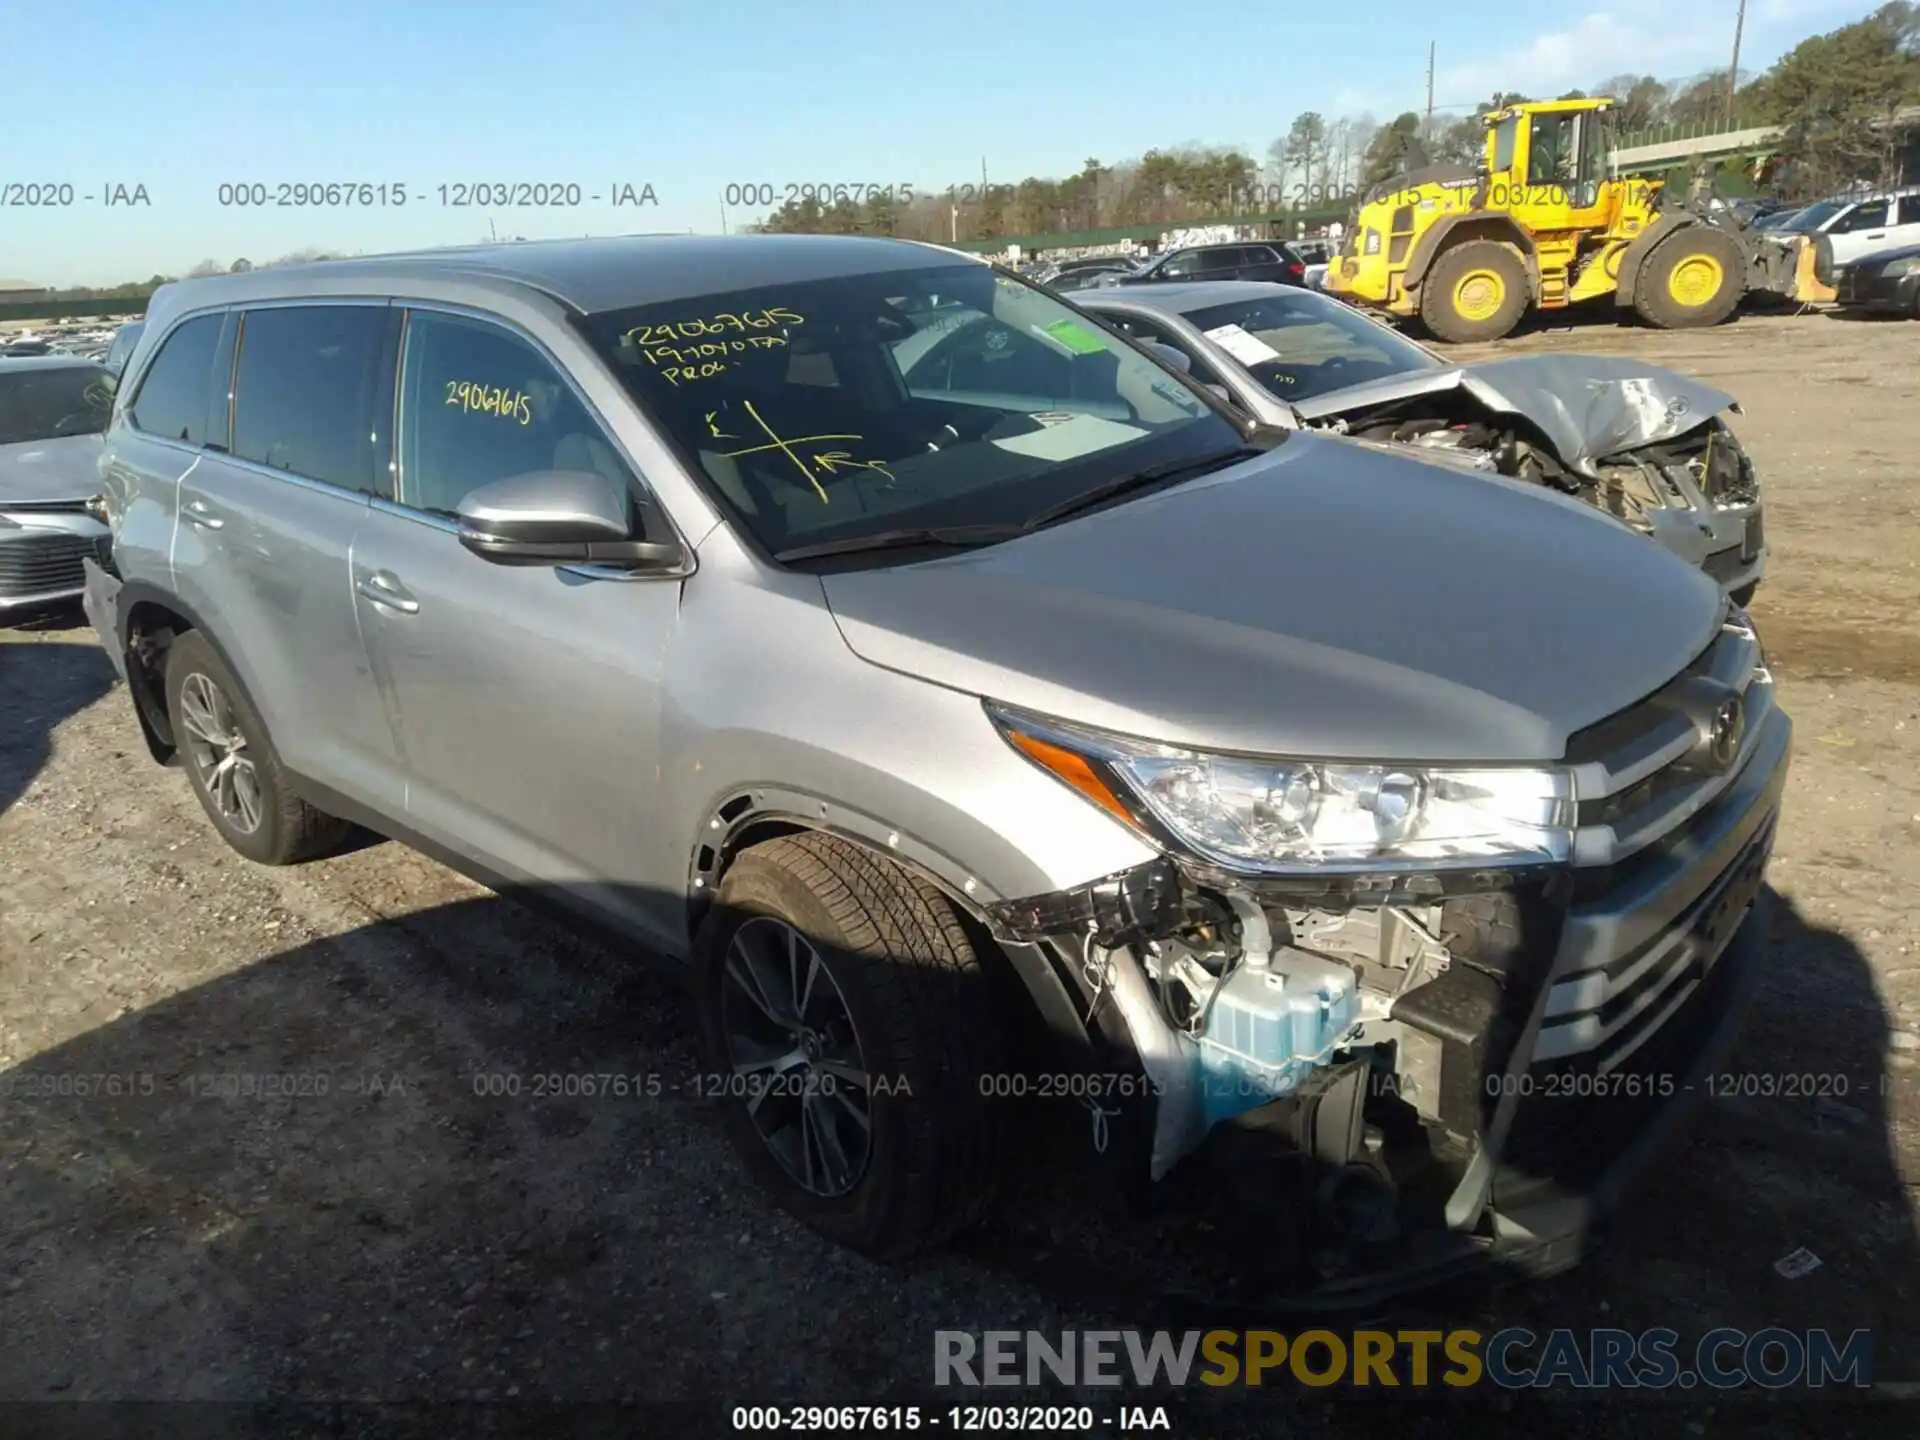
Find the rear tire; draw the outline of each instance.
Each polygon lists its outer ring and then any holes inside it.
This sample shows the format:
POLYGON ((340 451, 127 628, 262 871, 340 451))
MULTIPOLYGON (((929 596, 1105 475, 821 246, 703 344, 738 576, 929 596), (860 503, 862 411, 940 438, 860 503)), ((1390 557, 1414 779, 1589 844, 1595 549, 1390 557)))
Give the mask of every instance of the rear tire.
POLYGON ((786 1211, 834 1242, 876 1258, 895 1259, 939 1244, 980 1218, 999 1177, 1000 1142, 987 1091, 1005 1063, 987 974, 956 908, 935 886, 848 841, 819 833, 774 839, 742 853, 728 871, 698 946, 698 1004, 714 1087, 725 1099, 727 1127, 748 1169, 786 1211))
POLYGON ((1709 225, 1690 224, 1658 243, 1642 264, 1634 288, 1634 310, 1646 323, 1664 329, 1705 327, 1721 323, 1733 313, 1744 291, 1746 258, 1737 239, 1709 225))
POLYGON ((1515 329, 1529 302, 1529 279, 1525 260, 1514 244, 1483 239, 1465 241, 1446 250, 1433 264, 1420 286, 1419 319, 1435 337, 1454 344, 1499 340, 1515 329))
POLYGON ((351 826, 314 808, 295 794, 262 723, 226 664, 196 630, 176 637, 166 652, 165 695, 172 736, 195 794, 216 829, 236 852, 261 864, 278 866, 313 858, 341 843, 351 826))

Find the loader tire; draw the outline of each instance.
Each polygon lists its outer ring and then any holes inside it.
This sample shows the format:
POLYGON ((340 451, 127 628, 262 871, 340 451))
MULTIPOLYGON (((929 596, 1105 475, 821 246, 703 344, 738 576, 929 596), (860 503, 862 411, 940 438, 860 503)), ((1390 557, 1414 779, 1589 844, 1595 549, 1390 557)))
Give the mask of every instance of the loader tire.
POLYGON ((1465 241, 1446 250, 1432 266, 1421 285, 1420 320, 1437 339, 1455 344, 1501 339, 1514 329, 1529 304, 1530 286, 1526 264, 1518 248, 1509 243, 1485 239, 1465 241))
POLYGON ((1634 287, 1634 310, 1647 323, 1661 329, 1693 328, 1715 325, 1727 319, 1738 305, 1744 289, 1746 258, 1738 241, 1729 234, 1708 225, 1688 225, 1659 243, 1644 261, 1634 287))

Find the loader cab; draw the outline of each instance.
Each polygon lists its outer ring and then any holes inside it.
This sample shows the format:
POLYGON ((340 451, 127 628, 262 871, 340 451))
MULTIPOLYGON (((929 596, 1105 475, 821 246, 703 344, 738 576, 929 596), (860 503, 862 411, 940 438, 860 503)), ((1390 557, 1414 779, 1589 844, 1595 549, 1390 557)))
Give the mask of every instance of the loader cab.
POLYGON ((1485 158, 1488 208, 1510 212, 1528 231, 1558 231, 1607 225, 1612 217, 1607 213, 1609 153, 1606 101, 1578 100, 1517 104, 1489 116, 1485 158))

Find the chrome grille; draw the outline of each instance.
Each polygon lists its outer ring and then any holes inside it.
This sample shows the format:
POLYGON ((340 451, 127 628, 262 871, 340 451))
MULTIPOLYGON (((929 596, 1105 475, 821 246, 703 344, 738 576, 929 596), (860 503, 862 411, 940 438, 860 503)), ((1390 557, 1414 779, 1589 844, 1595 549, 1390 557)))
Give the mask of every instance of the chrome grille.
POLYGON ((1752 754, 1773 702, 1773 686, 1757 634, 1743 616, 1736 613, 1702 654, 1675 681, 1637 705, 1574 736, 1568 748, 1580 813, 1572 857, 1575 867, 1613 867, 1665 839, 1713 801, 1739 775, 1752 754), (1703 738, 1700 720, 1689 711, 1689 682, 1721 686, 1741 697, 1746 718, 1739 751, 1725 771, 1702 770, 1695 759, 1703 738))
POLYGON ((20 535, 0 535, 0 597, 22 598, 78 590, 84 585, 83 559, 92 558, 103 564, 108 554, 109 538, 80 536, 54 531, 41 531, 20 535))
POLYGON ((1644 701, 1576 735, 1569 747, 1579 813, 1574 844, 1575 901, 1546 995, 1530 1065, 1552 1067, 1572 1064, 1606 1073, 1630 1061, 1643 1044, 1684 1009, 1756 896, 1773 837, 1771 816, 1705 873, 1655 921, 1644 909, 1673 882, 1658 877, 1677 863, 1683 872, 1694 862, 1680 858, 1714 844, 1754 803, 1743 774, 1761 747, 1777 754, 1778 726, 1769 726, 1774 692, 1758 637, 1742 613, 1735 611, 1711 643, 1682 674, 1644 701), (1712 756, 1710 719, 1732 695, 1744 703, 1745 725, 1737 743, 1712 756))

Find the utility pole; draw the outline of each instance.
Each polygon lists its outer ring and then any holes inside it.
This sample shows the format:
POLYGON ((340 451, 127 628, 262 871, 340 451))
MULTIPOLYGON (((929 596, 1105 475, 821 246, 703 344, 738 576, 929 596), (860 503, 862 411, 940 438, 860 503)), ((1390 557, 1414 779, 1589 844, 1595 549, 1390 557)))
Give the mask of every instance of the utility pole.
POLYGON ((1424 126, 1422 132, 1422 140, 1431 143, 1431 138, 1434 103, 1435 42, 1430 41, 1429 52, 1429 63, 1427 75, 1427 98, 1424 126))
POLYGON ((1746 0, 1739 0, 1732 55, 1727 84, 1727 122, 1729 130, 1733 127, 1735 99, 1738 83, 1738 67, 1746 4, 1746 0))

